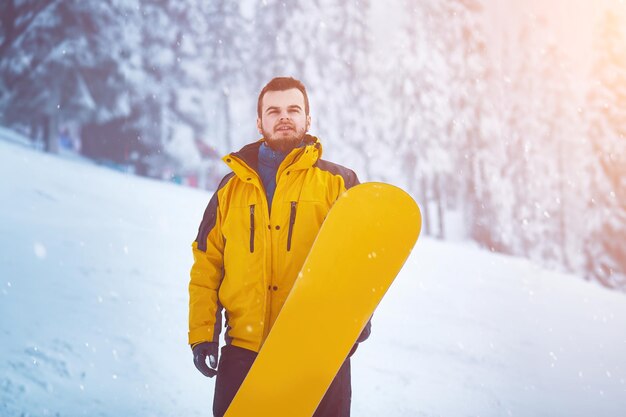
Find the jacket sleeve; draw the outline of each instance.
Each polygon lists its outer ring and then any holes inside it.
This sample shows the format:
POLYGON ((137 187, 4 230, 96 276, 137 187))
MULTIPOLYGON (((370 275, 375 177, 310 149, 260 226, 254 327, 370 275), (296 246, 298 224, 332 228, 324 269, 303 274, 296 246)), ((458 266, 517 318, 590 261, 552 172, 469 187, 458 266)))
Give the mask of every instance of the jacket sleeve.
POLYGON ((189 324, 188 343, 192 345, 199 342, 206 341, 218 342, 222 324, 221 306, 218 297, 218 292, 223 276, 223 264, 224 240, 221 229, 221 217, 218 193, 226 178, 212 197, 205 211, 196 240, 192 243, 193 263, 190 274, 189 293, 189 324))
POLYGON ((349 189, 355 186, 361 184, 355 172, 347 168, 343 167, 338 167, 336 173, 337 181, 332 189, 330 196, 332 203, 333 203, 345 192, 349 189))
POLYGON ((346 189, 348 189, 352 188, 352 187, 360 184, 360 182, 355 172, 351 170, 348 170, 348 172, 344 177, 344 182, 346 189))

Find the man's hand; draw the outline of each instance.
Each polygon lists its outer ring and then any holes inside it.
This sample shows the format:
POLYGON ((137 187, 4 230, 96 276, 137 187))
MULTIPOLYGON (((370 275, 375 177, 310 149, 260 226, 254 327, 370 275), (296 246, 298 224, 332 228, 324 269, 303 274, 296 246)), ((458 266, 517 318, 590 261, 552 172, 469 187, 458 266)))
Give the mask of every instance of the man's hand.
POLYGON ((348 357, 351 357, 356 351, 358 347, 359 343, 360 343, 366 340, 370 336, 371 332, 371 319, 370 319, 359 336, 356 343, 353 346, 350 352, 349 353, 348 357))
POLYGON ((359 336, 357 340, 357 344, 363 342, 368 339, 371 333, 371 318, 366 324, 364 328, 359 336))
POLYGON ((192 348, 194 359, 194 363, 197 369, 204 375, 208 377, 213 377, 217 374, 218 354, 219 347, 217 342, 202 342, 193 346, 192 348), (208 355, 210 368, 207 366, 206 361, 208 355))

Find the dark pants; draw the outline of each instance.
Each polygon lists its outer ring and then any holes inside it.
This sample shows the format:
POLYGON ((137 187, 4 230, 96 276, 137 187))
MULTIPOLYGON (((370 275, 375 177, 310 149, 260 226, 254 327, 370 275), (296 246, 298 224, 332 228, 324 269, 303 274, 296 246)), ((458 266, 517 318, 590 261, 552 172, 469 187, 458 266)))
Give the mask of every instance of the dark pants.
MULTIPOLYGON (((249 350, 230 345, 222 347, 219 363, 214 395, 213 412, 215 417, 223 416, 246 376, 258 353, 249 350)), ((312 417, 350 417, 351 386, 350 359, 348 358, 343 364, 312 417)))

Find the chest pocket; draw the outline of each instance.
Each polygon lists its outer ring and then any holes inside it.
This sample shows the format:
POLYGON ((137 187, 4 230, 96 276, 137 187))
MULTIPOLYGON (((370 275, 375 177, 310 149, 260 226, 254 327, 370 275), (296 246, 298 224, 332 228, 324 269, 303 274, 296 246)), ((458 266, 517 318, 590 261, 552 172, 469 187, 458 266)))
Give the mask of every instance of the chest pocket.
POLYGON ((249 247, 250 253, 254 253, 255 228, 255 204, 251 204, 249 209, 250 215, 250 229, 249 247))
POLYGON ((296 201, 292 201, 291 203, 290 201, 290 214, 288 231, 287 246, 287 252, 291 251, 291 247, 293 231, 296 219, 297 203, 296 201))
POLYGON ((257 192, 250 187, 250 190, 236 190, 230 194, 231 201, 227 204, 222 223, 222 232, 226 242, 226 250, 233 254, 232 250, 239 254, 248 253, 253 253, 258 250, 258 237, 256 236, 261 225, 262 205, 259 204, 257 192))
POLYGON ((286 248, 288 252, 304 250, 305 253, 308 253, 328 212, 329 207, 321 202, 317 201, 301 201, 298 202, 294 201, 289 202, 289 218, 286 248))

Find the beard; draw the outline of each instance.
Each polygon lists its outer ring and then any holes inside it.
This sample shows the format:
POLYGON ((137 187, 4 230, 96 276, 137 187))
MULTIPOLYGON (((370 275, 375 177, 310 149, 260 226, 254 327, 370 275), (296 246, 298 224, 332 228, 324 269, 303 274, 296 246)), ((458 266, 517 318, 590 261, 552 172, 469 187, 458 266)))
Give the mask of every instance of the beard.
POLYGON ((294 128, 288 131, 280 131, 275 128, 273 133, 266 130, 262 129, 263 136, 268 146, 274 150, 284 153, 287 153, 299 146, 302 142, 306 134, 306 129, 304 128, 297 130, 294 128))

